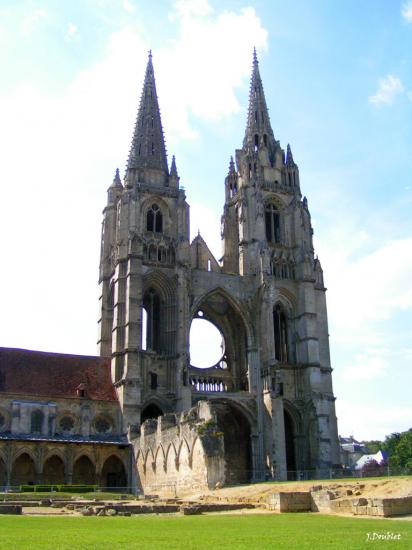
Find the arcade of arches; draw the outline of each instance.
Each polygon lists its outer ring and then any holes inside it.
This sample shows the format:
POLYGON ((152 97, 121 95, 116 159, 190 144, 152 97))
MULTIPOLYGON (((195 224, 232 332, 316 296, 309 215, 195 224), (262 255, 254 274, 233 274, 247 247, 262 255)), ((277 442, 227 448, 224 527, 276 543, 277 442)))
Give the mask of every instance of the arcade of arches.
POLYGON ((6 465, 6 461, 2 456, 2 449, 0 445, 0 487, 39 484, 37 483, 51 484, 97 485, 107 488, 127 488, 129 484, 129 476, 127 468, 128 462, 128 448, 114 451, 109 449, 103 449, 97 454, 86 449, 81 449, 63 452, 58 449, 48 451, 37 447, 28 445, 26 450, 16 453, 8 469, 6 465))

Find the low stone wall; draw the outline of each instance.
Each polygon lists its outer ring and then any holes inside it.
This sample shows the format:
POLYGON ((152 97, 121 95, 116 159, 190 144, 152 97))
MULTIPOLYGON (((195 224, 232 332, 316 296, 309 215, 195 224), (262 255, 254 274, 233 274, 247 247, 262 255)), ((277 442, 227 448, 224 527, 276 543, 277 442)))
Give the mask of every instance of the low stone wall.
POLYGON ((311 511, 311 496, 310 492, 280 492, 278 493, 273 493, 269 498, 269 509, 275 511, 283 513, 286 512, 306 512, 311 511))
POLYGON ((22 506, 18 505, 2 504, 0 504, 0 515, 5 514, 16 515, 20 515, 22 512, 22 506))
POLYGON ((394 516, 412 514, 412 497, 387 498, 361 498, 349 500, 350 499, 331 501, 331 510, 336 513, 349 513, 355 515, 360 515, 384 517, 390 517, 394 516))
POLYGON ((311 494, 311 511, 315 512, 326 513, 331 513, 331 501, 333 500, 334 496, 332 492, 328 490, 320 490, 318 491, 311 491, 310 496, 311 494))
POLYGON ((312 511, 324 513, 341 513, 345 514, 390 517, 400 515, 412 514, 412 496, 388 498, 367 498, 361 497, 353 499, 335 499, 332 491, 319 491, 317 492, 311 492, 312 507, 312 511))
POLYGON ((269 509, 278 512, 299 512, 310 511, 328 514, 335 513, 381 517, 388 517, 412 514, 412 496, 392 498, 365 498, 361 497, 349 499, 336 499, 336 496, 329 490, 322 491, 300 492, 281 492, 270 495, 268 501, 269 509))

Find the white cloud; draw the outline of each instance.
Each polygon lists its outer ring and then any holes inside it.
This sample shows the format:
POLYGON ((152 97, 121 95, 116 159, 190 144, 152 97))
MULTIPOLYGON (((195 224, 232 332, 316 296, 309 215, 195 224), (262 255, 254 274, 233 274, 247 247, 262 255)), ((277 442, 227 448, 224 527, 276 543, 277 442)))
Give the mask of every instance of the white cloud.
POLYGON ((136 10, 136 6, 129 0, 123 0, 123 7, 126 12, 133 14, 136 10))
POLYGON ((328 289, 328 306, 332 338, 337 342, 349 344, 361 344, 365 346, 374 346, 381 342, 381 336, 376 324, 389 319, 398 311, 412 309, 412 288, 410 284, 412 277, 412 256, 409 252, 412 248, 412 238, 393 240, 368 253, 362 247, 361 232, 352 232, 343 227, 341 231, 336 230, 322 240, 318 238, 317 245, 322 263, 325 267, 325 278, 328 289))
POLYGON ((70 22, 67 25, 67 35, 69 39, 73 38, 78 32, 78 28, 74 23, 70 22))
POLYGON ((412 21, 412 1, 410 1, 403 4, 401 12, 402 14, 402 16, 407 23, 411 23, 412 21))
POLYGON ((377 106, 386 105, 390 105, 394 102, 395 97, 404 91, 403 85, 400 79, 390 74, 387 75, 387 76, 379 80, 378 89, 375 95, 369 97, 369 102, 377 106))
POLYGON ((189 17, 187 18, 198 17, 205 17, 213 13, 213 8, 210 4, 208 0, 177 0, 174 5, 175 13, 176 14, 170 13, 173 21, 177 15, 182 18, 189 17))
POLYGON ((48 15, 45 9, 36 9, 31 13, 23 18, 21 24, 21 29, 24 34, 29 34, 35 30, 42 22, 46 20, 48 15))
POLYGON ((196 136, 189 118, 195 116, 201 119, 216 122, 239 111, 240 106, 236 96, 236 89, 243 85, 250 75, 253 45, 260 51, 267 49, 267 33, 254 9, 250 7, 244 8, 237 12, 227 10, 220 12, 214 11, 207 0, 199 0, 195 2, 179 1, 174 4, 173 21, 179 28, 179 37, 167 48, 155 51, 154 60, 157 77, 159 95, 167 134, 173 139, 183 137, 187 139, 196 136), (177 82, 178 86, 171 86, 170 82, 177 82))
POLYGON ((366 380, 370 380, 384 376, 390 363, 390 359, 391 355, 390 350, 383 348, 370 348, 355 356, 354 363, 343 367, 342 372, 343 378, 353 381, 366 380))
POLYGON ((412 424, 412 407, 385 404, 384 391, 381 396, 377 396, 375 404, 366 404, 348 399, 337 399, 336 406, 338 419, 339 433, 344 436, 353 435, 360 440, 365 439, 369 440, 374 439, 382 440, 388 435, 395 431, 400 432, 408 430, 412 424))

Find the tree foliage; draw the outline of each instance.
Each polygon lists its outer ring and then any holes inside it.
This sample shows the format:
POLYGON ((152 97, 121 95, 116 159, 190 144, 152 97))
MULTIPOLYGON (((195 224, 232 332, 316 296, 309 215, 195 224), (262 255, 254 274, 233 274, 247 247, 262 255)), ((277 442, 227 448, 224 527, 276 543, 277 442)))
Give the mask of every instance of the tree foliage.
POLYGON ((389 460, 389 465, 393 467, 406 468, 412 468, 412 428, 407 431, 400 433, 394 433, 386 437, 383 445, 383 449, 388 454, 389 460))

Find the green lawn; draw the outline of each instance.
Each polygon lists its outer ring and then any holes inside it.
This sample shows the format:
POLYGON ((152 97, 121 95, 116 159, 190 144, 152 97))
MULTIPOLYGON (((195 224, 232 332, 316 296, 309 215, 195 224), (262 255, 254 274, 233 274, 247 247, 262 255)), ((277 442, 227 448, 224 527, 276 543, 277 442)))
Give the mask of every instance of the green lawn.
POLYGON ((243 549, 325 549, 363 550, 368 547, 406 549, 412 548, 412 522, 402 521, 346 518, 311 514, 267 514, 259 515, 154 516, 118 517, 68 517, 0 516, 0 548, 18 550, 48 549, 53 550, 112 549, 148 549, 152 550, 171 549, 199 549, 218 550, 226 548, 243 549), (378 541, 367 542, 367 533, 389 533, 401 534, 400 540, 378 541))

